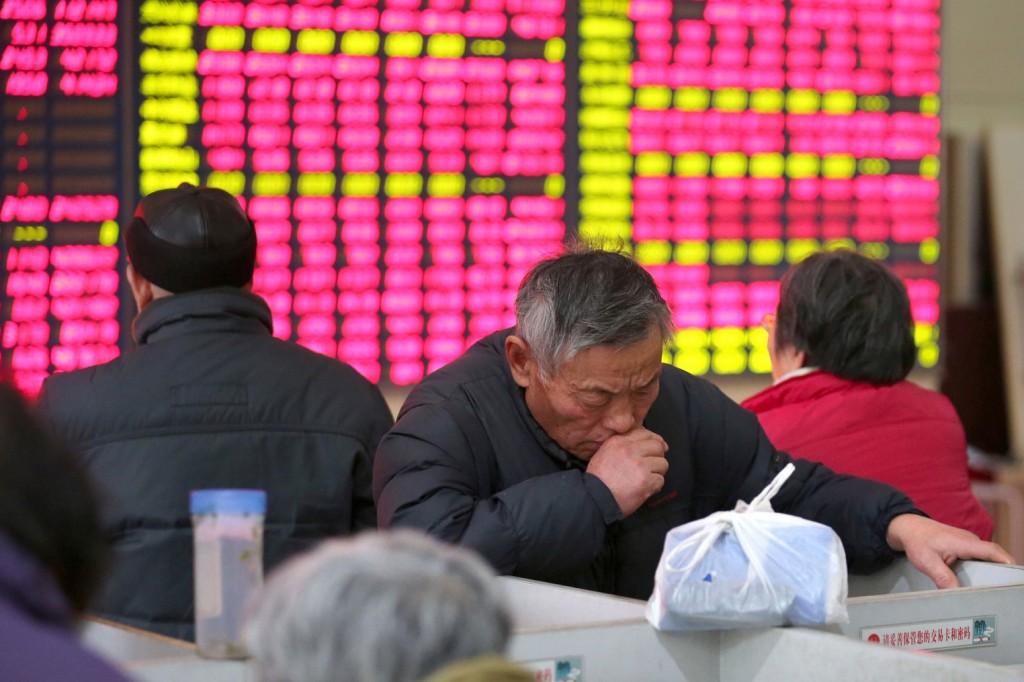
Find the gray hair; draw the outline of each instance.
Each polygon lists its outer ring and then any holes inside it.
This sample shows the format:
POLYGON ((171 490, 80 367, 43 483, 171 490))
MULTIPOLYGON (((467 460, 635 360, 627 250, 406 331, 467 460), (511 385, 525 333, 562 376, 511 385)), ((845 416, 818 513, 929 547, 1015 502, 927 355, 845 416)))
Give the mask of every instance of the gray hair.
POLYGON ((543 378, 548 379, 564 363, 586 348, 603 345, 622 348, 646 339, 655 326, 665 344, 671 340, 673 331, 671 314, 651 275, 624 253, 576 246, 567 253, 538 263, 523 280, 516 298, 516 332, 529 345, 543 378))
POLYGON ((489 653, 504 653, 511 626, 503 590, 490 566, 468 550, 444 544, 418 532, 405 530, 388 532, 368 532, 349 538, 327 541, 302 556, 292 559, 273 573, 246 627, 245 642, 258 663, 262 682, 334 682, 342 678, 353 682, 412 682, 449 663, 489 653))

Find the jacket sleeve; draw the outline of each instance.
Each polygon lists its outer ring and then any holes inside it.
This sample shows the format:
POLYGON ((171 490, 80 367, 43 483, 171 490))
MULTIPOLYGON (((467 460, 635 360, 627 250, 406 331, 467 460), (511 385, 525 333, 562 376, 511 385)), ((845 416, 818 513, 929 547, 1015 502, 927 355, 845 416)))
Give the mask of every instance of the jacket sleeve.
POLYGON ((373 460, 382 438, 393 425, 393 420, 389 407, 377 388, 373 386, 368 392, 367 399, 363 400, 366 424, 365 432, 361 438, 361 447, 353 462, 352 478, 353 482, 353 503, 352 518, 354 531, 377 528, 377 515, 372 486, 373 460))
POLYGON ((456 416, 440 405, 424 405, 405 413, 382 442, 374 462, 374 490, 380 528, 404 526, 418 528, 438 538, 473 549, 486 558, 500 574, 516 574, 538 579, 566 574, 587 566, 602 550, 607 525, 621 516, 610 490, 595 477, 578 470, 557 471, 533 477, 500 490, 492 445, 477 429, 471 415, 456 416))
POLYGON ((889 524, 895 516, 905 513, 922 513, 905 494, 886 484, 853 476, 837 474, 823 465, 805 460, 792 458, 786 453, 775 450, 762 430, 758 438, 765 443, 763 447, 774 452, 772 469, 764 480, 765 485, 790 461, 796 466, 794 473, 771 502, 777 511, 795 515, 830 526, 840 538, 845 549, 848 567, 851 572, 865 574, 877 571, 889 564, 898 553, 887 544, 886 535, 889 524))
MULTIPOLYGON (((852 476, 837 474, 823 465, 792 457, 775 449, 753 414, 742 408, 713 387, 708 387, 697 401, 691 400, 691 411, 696 402, 701 412, 700 427, 694 435, 694 450, 722 453, 717 458, 699 457, 698 477, 707 482, 697 488, 714 491, 711 497, 719 509, 732 509, 738 500, 750 501, 791 461, 797 469, 771 502, 775 510, 822 523, 831 527, 843 542, 849 569, 856 573, 871 573, 888 565, 896 555, 885 540, 889 522, 901 513, 922 513, 905 494, 885 484, 852 476)), ((717 509, 699 509, 703 516, 717 509)))

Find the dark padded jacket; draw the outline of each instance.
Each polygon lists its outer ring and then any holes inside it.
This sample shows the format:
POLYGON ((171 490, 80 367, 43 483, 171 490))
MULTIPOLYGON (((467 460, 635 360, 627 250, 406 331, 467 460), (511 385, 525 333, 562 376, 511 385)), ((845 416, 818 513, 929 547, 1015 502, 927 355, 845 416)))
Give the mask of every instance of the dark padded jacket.
MULTIPOLYGON (((458 360, 428 377, 410 393, 395 425, 378 448, 374 468, 374 489, 380 527, 411 526, 478 551, 501 573, 643 599, 649 598, 667 530, 719 510, 732 509, 738 500, 750 501, 792 458, 774 449, 752 414, 738 406, 708 382, 666 365, 662 370, 660 392, 643 425, 662 436, 668 444, 669 467, 663 489, 624 519, 609 489, 578 460, 555 444, 528 413, 521 389, 513 381, 504 352, 506 330, 482 339, 458 360)), ((819 464, 792 459, 797 469, 773 500, 774 509, 823 522, 836 530, 844 544, 851 570, 869 573, 889 563, 895 555, 884 540, 888 523, 896 514, 917 511, 907 496, 883 484, 836 474, 819 464)))
POLYGON ((137 317, 132 330, 138 345, 110 363, 47 378, 38 405, 68 444, 81 455, 106 497, 105 523, 113 536, 115 562, 104 593, 93 608, 98 615, 175 637, 193 638, 193 562, 189 491, 207 488, 254 488, 268 491, 264 554, 266 568, 322 539, 376 526, 370 483, 373 451, 393 420, 380 391, 348 365, 271 336, 271 312, 262 298, 238 289, 222 288, 180 294, 153 301, 137 317))

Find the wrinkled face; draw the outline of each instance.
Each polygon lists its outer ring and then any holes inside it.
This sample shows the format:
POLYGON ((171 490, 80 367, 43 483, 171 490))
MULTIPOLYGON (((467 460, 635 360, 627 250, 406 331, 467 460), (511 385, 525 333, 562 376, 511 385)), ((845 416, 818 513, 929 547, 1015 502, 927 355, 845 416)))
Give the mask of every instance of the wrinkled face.
POLYGON ((530 375, 525 384, 518 375, 516 381, 525 388, 526 403, 530 412, 547 434, 564 449, 584 461, 588 461, 609 437, 631 431, 640 425, 658 394, 663 343, 656 326, 644 340, 623 348, 597 346, 585 349, 556 370, 547 381, 541 380, 533 359, 528 360, 526 374, 530 375))

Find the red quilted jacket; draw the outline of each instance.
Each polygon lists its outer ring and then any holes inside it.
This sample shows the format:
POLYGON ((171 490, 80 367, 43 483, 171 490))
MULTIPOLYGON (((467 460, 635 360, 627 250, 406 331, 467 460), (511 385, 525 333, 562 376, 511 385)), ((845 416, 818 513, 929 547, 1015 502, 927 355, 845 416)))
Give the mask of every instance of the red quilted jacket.
POLYGON ((940 522, 969 530, 987 541, 993 534, 993 521, 972 494, 968 477, 965 432, 953 407, 946 397, 904 380, 889 387, 848 381, 821 370, 783 381, 747 399, 741 405, 757 414, 773 445, 793 456, 823 463, 835 471, 878 480, 898 488, 911 497, 918 507, 940 522))

